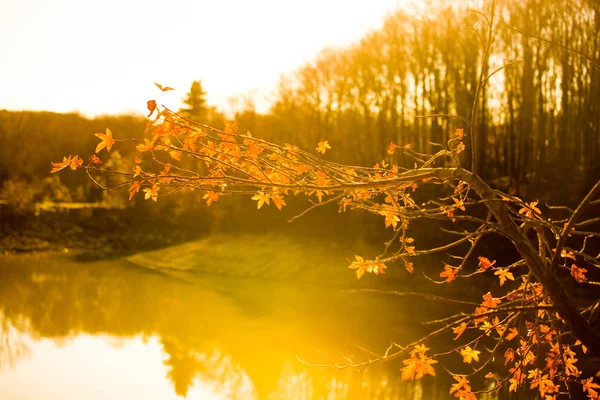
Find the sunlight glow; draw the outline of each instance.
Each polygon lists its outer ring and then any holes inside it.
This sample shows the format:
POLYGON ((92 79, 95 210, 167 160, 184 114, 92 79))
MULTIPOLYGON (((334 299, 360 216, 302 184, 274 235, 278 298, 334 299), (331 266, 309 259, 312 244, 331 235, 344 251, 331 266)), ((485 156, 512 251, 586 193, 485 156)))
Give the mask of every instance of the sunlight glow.
POLYGON ((386 14, 407 4, 413 0, 307 0, 303 1, 257 0, 252 2, 240 0, 209 1, 203 0, 183 0, 167 3, 156 0, 109 0, 101 2, 21 0, 0 2, 0 108, 61 111, 79 111, 87 115, 127 112, 145 113, 145 101, 157 94, 152 82, 159 82, 176 88, 178 93, 170 95, 178 102, 193 80, 202 80, 210 103, 226 111, 230 97, 254 92, 258 111, 265 111, 281 73, 291 71, 312 58, 324 47, 344 45, 357 40, 367 32, 380 26, 386 14))
MULTIPOLYGON (((133 399, 137 398, 152 399, 182 399, 174 393, 171 381, 167 380, 166 368, 162 362, 164 356, 162 347, 157 337, 145 340, 140 337, 119 339, 118 347, 113 337, 80 335, 61 346, 54 341, 46 339, 39 341, 30 340, 30 350, 36 356, 29 360, 22 360, 0 376, 0 398, 15 399, 59 399, 63 400, 88 399, 133 399)), ((214 391, 212 385, 196 380, 190 391, 189 399, 221 400, 225 397, 214 391)))

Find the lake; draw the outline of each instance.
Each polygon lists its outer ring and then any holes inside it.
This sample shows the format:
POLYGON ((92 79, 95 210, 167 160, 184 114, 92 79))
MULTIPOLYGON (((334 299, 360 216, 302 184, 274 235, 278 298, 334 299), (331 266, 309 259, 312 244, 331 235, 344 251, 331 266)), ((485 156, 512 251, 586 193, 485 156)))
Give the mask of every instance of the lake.
POLYGON ((423 300, 369 293, 347 293, 345 290, 377 285, 389 278, 370 276, 357 281, 341 254, 348 249, 306 247, 291 240, 268 237, 220 237, 125 258, 81 263, 74 254, 50 253, 0 256, 0 398, 5 399, 242 399, 424 399, 447 398, 448 383, 427 378, 415 383, 400 382, 401 361, 376 364, 360 371, 356 369, 315 367, 308 364, 345 364, 347 360, 364 361, 371 356, 369 352, 383 353, 392 340, 404 345, 425 332, 420 320, 444 314, 423 300))

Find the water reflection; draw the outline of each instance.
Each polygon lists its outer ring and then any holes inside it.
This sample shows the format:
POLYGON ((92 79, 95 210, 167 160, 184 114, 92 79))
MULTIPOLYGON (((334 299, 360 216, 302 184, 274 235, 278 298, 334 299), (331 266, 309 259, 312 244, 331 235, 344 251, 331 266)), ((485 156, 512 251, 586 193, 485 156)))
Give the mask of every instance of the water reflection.
POLYGON ((13 321, 5 317, 4 313, 0 311, 0 372, 2 372, 4 368, 14 366, 14 365, 18 359, 25 357, 29 355, 29 349, 19 330, 14 325, 13 321))
MULTIPOLYGON (((50 373, 39 369, 39 361, 43 354, 53 354, 49 367, 54 371, 69 370, 73 381, 83 379, 77 373, 87 373, 83 367, 95 364, 94 374, 99 381, 112 379, 117 365, 126 364, 131 371, 119 373, 135 383, 128 386, 120 379, 115 386, 103 385, 101 392, 113 398, 139 398, 139 394, 148 391, 150 398, 168 398, 160 394, 163 381, 170 382, 170 394, 192 398, 275 399, 355 399, 446 398, 445 386, 439 389, 429 381, 417 385, 399 383, 398 364, 377 365, 364 371, 320 369, 309 367, 297 361, 296 355, 313 362, 324 362, 323 354, 342 354, 348 357, 365 357, 356 344, 375 349, 386 349, 390 338, 403 338, 407 341, 418 335, 406 310, 415 309, 401 300, 344 294, 332 288, 272 281, 201 278, 189 283, 130 265, 125 260, 84 264, 73 262, 64 255, 27 255, 0 257, 0 319, 1 327, 0 362, 8 369, 0 374, 0 390, 5 390, 11 372, 46 383, 48 392, 61 392, 57 398, 91 398, 86 391, 75 393, 39 376, 50 373), (73 351, 77 353, 82 364, 79 372, 71 367, 73 351), (30 361, 14 362, 26 354, 26 341, 31 341, 30 361), (110 359, 100 366, 96 359, 103 353, 110 359), (147 357, 160 347, 161 358, 147 357), (103 338, 99 343, 92 338, 103 338), (115 346, 121 340, 125 345, 115 346)), ((20 398, 19 390, 27 391, 27 384, 20 388, 12 384, 14 398, 20 398)))

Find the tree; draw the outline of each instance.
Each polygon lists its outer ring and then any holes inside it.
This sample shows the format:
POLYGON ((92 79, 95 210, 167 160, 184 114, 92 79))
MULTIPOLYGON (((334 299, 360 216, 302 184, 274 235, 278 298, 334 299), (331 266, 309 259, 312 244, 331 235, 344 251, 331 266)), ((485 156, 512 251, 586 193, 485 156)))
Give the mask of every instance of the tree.
MULTIPOLYGON (((150 112, 156 116, 145 138, 115 139, 110 131, 97 135, 101 140, 96 152, 109 151, 114 144, 135 146, 139 155, 134 171, 117 171, 104 168, 95 154, 85 166, 79 157, 65 157, 61 163, 54 163, 53 173, 65 168, 85 170, 92 180, 98 174, 112 174, 121 180, 112 186, 101 186, 107 190, 128 186, 130 199, 142 190, 147 201, 188 189, 202 191, 208 207, 227 195, 250 196, 260 208, 274 206, 281 211, 290 195, 303 195, 312 202, 306 211, 334 204, 343 212, 361 210, 376 216, 391 233, 380 255, 369 260, 358 254, 350 265, 359 279, 365 274, 383 274, 392 263, 401 264, 411 275, 418 267, 418 256, 439 254, 444 263, 438 278, 426 277, 437 284, 454 284, 480 275, 495 281, 490 292, 481 293, 482 302, 415 293, 392 293, 396 295, 418 295, 453 304, 466 310, 439 321, 440 327, 412 343, 392 344, 384 354, 366 353, 364 359, 347 359, 342 363, 327 363, 339 367, 364 367, 377 362, 403 358, 402 379, 418 379, 426 375, 436 375, 437 362, 452 357, 460 357, 466 365, 459 371, 449 371, 456 381, 449 393, 461 399, 475 399, 479 389, 472 385, 473 376, 483 375, 492 382, 495 389, 506 385, 512 393, 527 387, 550 399, 582 387, 590 399, 597 399, 600 386, 583 373, 577 361, 588 354, 600 356, 600 333, 593 327, 600 303, 597 297, 577 304, 571 291, 587 285, 599 285, 587 278, 600 263, 595 251, 600 235, 594 228, 600 221, 594 214, 600 206, 600 180, 575 208, 547 206, 543 212, 537 201, 527 201, 493 188, 477 174, 479 121, 477 109, 480 95, 489 79, 488 62, 494 38, 494 8, 489 16, 482 16, 487 23, 479 34, 484 48, 478 59, 477 82, 470 119, 445 113, 422 117, 451 119, 464 125, 452 132, 444 143, 430 143, 433 153, 416 152, 410 144, 389 143, 386 158, 370 168, 328 161, 329 154, 336 149, 326 139, 316 143, 316 155, 291 144, 280 145, 237 131, 235 123, 218 130, 151 103, 150 112), (415 241, 411 232, 420 221, 436 221, 447 234, 445 243, 431 247, 415 241), (491 259, 477 246, 487 238, 509 243, 517 256, 511 263, 501 263, 491 259), (443 348, 428 349, 433 338, 453 337, 443 348), (183 158, 198 159, 203 167, 196 170, 182 167, 183 158), (469 144, 471 152, 469 167, 463 166, 465 150, 469 144), (393 162, 397 157, 406 159, 403 165, 393 162)), ((321 102, 320 91, 316 88, 312 101, 321 102)), ((320 130, 325 118, 318 114, 315 118, 320 130)), ((318 85, 317 75, 310 74, 305 78, 318 85)))
POLYGON ((206 121, 209 115, 210 110, 207 105, 206 98, 207 92, 203 88, 201 80, 192 82, 190 89, 183 101, 186 106, 179 111, 187 115, 191 119, 197 121, 206 121))

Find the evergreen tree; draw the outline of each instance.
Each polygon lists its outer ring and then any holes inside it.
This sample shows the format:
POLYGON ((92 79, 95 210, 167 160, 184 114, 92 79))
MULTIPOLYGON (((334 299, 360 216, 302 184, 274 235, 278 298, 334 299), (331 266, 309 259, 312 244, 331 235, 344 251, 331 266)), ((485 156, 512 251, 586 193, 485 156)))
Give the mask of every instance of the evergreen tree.
POLYGON ((202 86, 202 80, 192 82, 190 89, 183 102, 187 107, 180 109, 180 112, 184 113, 191 119, 199 122, 204 121, 208 118, 210 109, 207 105, 206 98, 206 93, 202 86))

